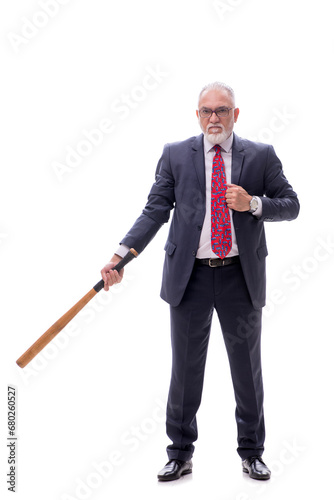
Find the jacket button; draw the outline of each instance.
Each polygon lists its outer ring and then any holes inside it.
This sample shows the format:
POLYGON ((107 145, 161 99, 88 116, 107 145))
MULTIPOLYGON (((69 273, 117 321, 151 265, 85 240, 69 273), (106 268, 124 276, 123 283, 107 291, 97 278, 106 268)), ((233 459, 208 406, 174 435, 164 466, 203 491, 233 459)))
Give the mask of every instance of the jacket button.
POLYGON ((198 228, 197 229, 200 231, 202 230, 202 226, 200 225, 196 227, 198 228))
POLYGON ((195 256, 196 255, 196 251, 192 251, 192 255, 195 256))

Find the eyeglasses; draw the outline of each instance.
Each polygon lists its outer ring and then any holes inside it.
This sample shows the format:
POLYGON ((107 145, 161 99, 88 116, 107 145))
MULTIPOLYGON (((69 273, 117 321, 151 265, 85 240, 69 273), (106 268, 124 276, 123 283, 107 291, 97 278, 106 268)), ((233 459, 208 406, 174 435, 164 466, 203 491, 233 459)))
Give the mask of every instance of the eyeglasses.
POLYGON ((235 108, 221 107, 220 107, 213 110, 212 110, 209 108, 202 108, 199 110, 199 114, 201 118, 209 118, 211 117, 214 112, 218 118, 225 117, 229 115, 229 111, 235 108))

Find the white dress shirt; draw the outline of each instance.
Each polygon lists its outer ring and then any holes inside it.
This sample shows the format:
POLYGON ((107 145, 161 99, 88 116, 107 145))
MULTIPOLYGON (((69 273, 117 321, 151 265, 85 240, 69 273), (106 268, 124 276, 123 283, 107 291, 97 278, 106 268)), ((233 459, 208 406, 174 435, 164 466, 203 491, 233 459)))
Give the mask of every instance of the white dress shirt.
MULTIPOLYGON (((204 135, 205 178, 206 176, 206 213, 203 225, 198 249, 196 257, 201 259, 208 258, 218 258, 211 248, 211 183, 213 159, 215 154, 214 146, 204 135)), ((231 185, 232 158, 233 133, 226 140, 219 144, 221 147, 221 154, 223 158, 225 167, 226 182, 231 185)), ((231 229, 232 243, 232 247, 227 257, 230 257, 238 255, 238 248, 235 233, 232 214, 232 210, 230 210, 231 229)), ((259 204, 257 210, 252 214, 255 216, 261 216, 262 212, 262 201, 257 197, 259 204)))
MULTIPOLYGON (((205 178, 206 182, 206 212, 200 238, 199 245, 197 252, 196 257, 201 259, 208 258, 218 258, 211 248, 211 184, 213 157, 215 153, 213 143, 212 145, 204 135, 205 178)), ((232 156, 233 133, 226 140, 219 144, 222 148, 221 152, 224 162, 225 168, 226 182, 230 184, 231 182, 232 156)), ((232 214, 232 210, 230 210, 231 227, 232 243, 232 247, 227 257, 230 257, 238 255, 238 249, 233 222, 232 214)), ((124 257, 129 249, 126 245, 121 245, 116 252, 117 255, 124 257)), ((261 199, 257 197, 258 203, 258 209, 251 215, 256 216, 262 216, 262 204, 261 199)))

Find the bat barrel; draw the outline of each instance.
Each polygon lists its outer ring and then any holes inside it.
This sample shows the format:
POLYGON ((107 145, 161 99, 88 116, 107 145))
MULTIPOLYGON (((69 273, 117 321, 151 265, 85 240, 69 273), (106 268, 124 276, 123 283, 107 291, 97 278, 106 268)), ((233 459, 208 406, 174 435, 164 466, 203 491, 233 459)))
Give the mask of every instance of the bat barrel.
MULTIPOLYGON (((59 319, 19 358, 16 362, 19 367, 23 368, 47 345, 79 312, 104 286, 104 281, 101 280, 83 297, 68 311, 59 319)), ((124 258, 113 268, 118 271, 120 270, 135 257, 139 254, 132 247, 124 258)))
POLYGON ((16 362, 19 367, 23 368, 46 346, 78 313, 97 293, 93 288, 83 297, 68 311, 59 319, 36 341, 16 362))

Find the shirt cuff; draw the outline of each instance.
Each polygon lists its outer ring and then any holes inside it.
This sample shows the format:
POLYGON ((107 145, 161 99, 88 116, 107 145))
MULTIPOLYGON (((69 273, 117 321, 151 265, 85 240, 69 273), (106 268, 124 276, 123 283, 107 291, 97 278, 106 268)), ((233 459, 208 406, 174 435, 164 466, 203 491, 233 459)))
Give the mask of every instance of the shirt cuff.
POLYGON ((255 196, 254 198, 256 198, 258 202, 258 206, 256 210, 251 214, 254 216, 260 218, 262 215, 262 201, 260 197, 255 196))
POLYGON ((123 244, 122 243, 115 253, 116 254, 123 258, 124 258, 126 254, 127 254, 130 249, 130 248, 123 244))

